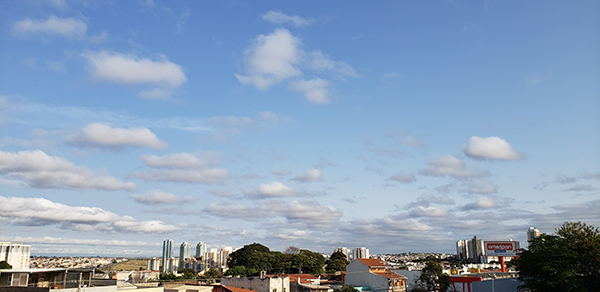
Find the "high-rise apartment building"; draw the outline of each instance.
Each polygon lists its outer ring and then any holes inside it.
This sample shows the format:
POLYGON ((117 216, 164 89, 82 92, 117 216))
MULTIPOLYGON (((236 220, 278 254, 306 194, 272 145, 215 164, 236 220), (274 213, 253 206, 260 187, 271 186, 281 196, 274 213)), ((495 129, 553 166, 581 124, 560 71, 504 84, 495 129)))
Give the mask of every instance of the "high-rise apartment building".
POLYGON ((534 227, 530 227, 527 232, 527 241, 529 242, 536 238, 540 236, 540 231, 534 227))
POLYGON ((346 260, 351 261, 352 253, 350 249, 346 247, 340 247, 336 249, 335 248, 334 252, 340 252, 346 256, 346 260))
POLYGON ((200 258, 201 257, 205 257, 205 253, 207 252, 207 247, 205 243, 203 242, 198 242, 198 243, 196 246, 196 257, 200 258))
POLYGON ((191 257, 191 247, 189 243, 187 242, 182 242, 181 247, 180 245, 179 263, 179 267, 184 267, 185 265, 185 260, 191 257))
POLYGON ((474 263, 486 263, 485 257, 484 254, 484 248, 483 241, 475 236, 474 236, 470 243, 469 249, 470 253, 468 253, 469 257, 473 262, 474 263))
POLYGON ((469 241, 464 239, 457 241, 456 245, 457 255, 457 259, 462 260, 467 260, 469 258, 470 250, 469 245, 470 247, 469 241))
POLYGON ((368 258, 370 257, 369 253, 369 249, 365 247, 356 247, 352 252, 352 259, 355 260, 361 258, 368 258))
POLYGON ((12 269, 28 269, 29 267, 31 245, 23 245, 22 242, 0 242, 0 261, 5 261, 12 266, 12 269))
POLYGON ((173 256, 173 240, 169 239, 167 239, 163 241, 162 265, 162 269, 160 269, 164 272, 167 272, 168 268, 168 260, 169 260, 174 257, 173 256))

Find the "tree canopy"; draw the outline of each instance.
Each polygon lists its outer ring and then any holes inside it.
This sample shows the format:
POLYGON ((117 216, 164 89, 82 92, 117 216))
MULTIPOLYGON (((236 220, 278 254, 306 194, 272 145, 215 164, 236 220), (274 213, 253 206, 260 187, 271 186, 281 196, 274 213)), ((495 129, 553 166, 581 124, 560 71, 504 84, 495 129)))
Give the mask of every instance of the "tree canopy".
POLYGON ((521 288, 527 288, 531 291, 596 291, 600 285, 600 231, 595 227, 582 222, 564 222, 557 230, 555 235, 543 234, 529 242, 528 249, 522 250, 518 259, 514 263, 519 274, 519 279, 524 283, 521 288))
POLYGON ((349 263, 345 255, 338 251, 334 252, 326 262, 326 265, 327 273, 330 274, 334 273, 338 271, 345 271, 346 267, 349 263))
POLYGON ((264 270, 270 273, 310 273, 316 275, 323 273, 323 268, 325 264, 326 260, 321 254, 307 250, 303 250, 295 247, 290 247, 283 253, 276 251, 270 251, 269 248, 258 243, 253 243, 243 247, 230 254, 228 265, 234 269, 227 275, 235 275, 252 274, 256 271, 260 271, 264 270))
POLYGON ((442 266, 434 261, 429 261, 423 269, 420 276, 416 280, 415 285, 412 290, 414 292, 427 292, 432 291, 439 292, 443 292, 447 291, 448 287, 450 286, 451 282, 448 275, 443 273, 442 266))
POLYGON ((4 261, 0 261, 0 269, 12 269, 12 265, 11 265, 6 261, 2 260, 4 261))

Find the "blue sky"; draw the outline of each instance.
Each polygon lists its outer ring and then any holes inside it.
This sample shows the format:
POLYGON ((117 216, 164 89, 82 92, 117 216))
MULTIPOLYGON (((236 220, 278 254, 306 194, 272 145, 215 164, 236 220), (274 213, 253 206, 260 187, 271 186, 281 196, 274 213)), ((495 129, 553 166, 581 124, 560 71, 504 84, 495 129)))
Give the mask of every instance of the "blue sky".
POLYGON ((456 240, 477 236, 486 240, 524 240, 529 225, 549 234, 564 221, 580 220, 600 227, 600 113, 600 4, 595 1, 386 1, 372 2, 346 1, 248 2, 43 0, 0 2, 0 241, 19 240, 31 244, 33 254, 159 255, 162 240, 205 242, 211 247, 240 246, 257 241, 279 251, 291 245, 327 253, 338 247, 368 246, 373 254, 412 251, 454 252, 456 240))

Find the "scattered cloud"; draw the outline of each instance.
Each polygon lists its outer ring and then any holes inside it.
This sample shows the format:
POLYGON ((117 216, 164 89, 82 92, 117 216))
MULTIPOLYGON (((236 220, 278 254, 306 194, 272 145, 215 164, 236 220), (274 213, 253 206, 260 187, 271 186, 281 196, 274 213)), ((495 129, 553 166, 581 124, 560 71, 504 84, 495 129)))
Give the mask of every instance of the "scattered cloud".
POLYGON ((84 239, 66 238, 45 236, 43 237, 23 237, 17 236, 1 240, 26 242, 29 244, 59 245, 76 245, 99 246, 118 246, 122 247, 141 246, 159 247, 161 243, 155 242, 136 241, 116 240, 90 239, 84 239))
POLYGON ((403 75, 397 72, 387 72, 383 74, 381 78, 382 80, 397 79, 401 79, 403 75))
POLYGON ((592 185, 588 184, 577 184, 571 188, 563 190, 564 192, 571 191, 594 191, 595 189, 592 185))
POLYGON ((147 166, 151 168, 148 172, 134 172, 129 174, 128 177, 135 178, 139 178, 148 181, 175 182, 213 184, 218 184, 222 183, 229 178, 229 172, 225 169, 209 167, 216 163, 220 154, 212 152, 207 152, 203 154, 207 157, 203 159, 195 155, 188 153, 183 153, 169 154, 164 156, 144 155, 139 157, 147 166))
POLYGON ((149 147, 156 149, 164 149, 169 146, 165 141, 161 140, 152 132, 147 128, 114 128, 107 124, 97 123, 93 123, 85 126, 80 133, 67 137, 67 142, 74 145, 82 146, 92 148, 97 148, 120 149, 127 147, 132 147, 136 148, 149 147))
POLYGON ((327 88, 329 81, 316 77, 309 80, 299 79, 303 74, 300 68, 311 69, 317 71, 329 71, 335 79, 345 80, 346 77, 359 77, 351 66, 343 62, 333 60, 327 55, 318 50, 308 53, 303 50, 301 41, 285 29, 281 28, 268 35, 259 35, 245 51, 244 65, 245 75, 235 73, 235 77, 244 85, 253 85, 258 89, 263 91, 288 79, 297 78, 289 83, 290 89, 304 94, 307 99, 312 102, 323 104, 329 101, 327 88))
POLYGON ((275 169, 271 170, 271 173, 278 176, 286 176, 291 174, 291 170, 288 168, 286 169, 275 169))
POLYGON ((0 196, 0 217, 9 219, 11 224, 20 225, 46 226, 49 225, 61 225, 61 228, 72 229, 79 231, 96 230, 132 233, 167 233, 179 230, 177 226, 169 225, 161 221, 154 220, 150 221, 139 221, 129 216, 120 216, 114 213, 95 207, 78 207, 70 206, 55 202, 42 198, 32 198, 6 197, 0 196), (85 228, 93 226, 95 228, 85 228))
POLYGON ((567 176, 565 175, 560 175, 556 177, 554 181, 561 184, 574 183, 576 180, 576 178, 567 176))
POLYGON ((412 202, 408 204, 406 208, 409 209, 419 206, 420 207, 429 207, 434 204, 443 205, 451 205, 456 204, 454 200, 445 195, 443 196, 438 196, 440 197, 432 196, 422 196, 417 199, 417 200, 412 202))
POLYGON ((140 58, 134 55, 128 55, 117 53, 112 53, 105 51, 99 52, 87 52, 82 54, 88 61, 91 67, 94 77, 99 80, 131 85, 138 84, 143 84, 155 86, 153 89, 141 91, 138 96, 145 99, 166 99, 170 97, 173 90, 178 88, 185 83, 187 79, 181 66, 171 62, 164 56, 155 61, 147 58, 140 58))
POLYGON ((29 151, 22 151, 14 153, 8 152, 4 152, 0 150, 0 175, 6 175, 32 188, 52 188, 82 190, 125 190, 132 191, 136 188, 136 184, 132 182, 124 182, 107 174, 101 174, 95 173, 84 167, 76 165, 60 157, 50 156, 41 150, 29 151))
POLYGON ((524 159, 524 155, 514 151, 511 145, 504 139, 497 137, 491 137, 483 138, 475 136, 472 136, 469 141, 468 145, 462 151, 469 157, 475 159, 487 160, 491 161, 496 160, 520 160, 524 159))
POLYGON ((295 37, 287 29, 277 29, 271 34, 258 36, 251 45, 245 52, 246 58, 246 68, 248 75, 244 76, 239 74, 235 74, 236 78, 243 84, 250 84, 254 85, 261 90, 265 90, 274 85, 288 78, 301 75, 301 71, 294 66, 301 61, 300 40, 295 37))
MULTIPOLYGON (((140 203, 148 205, 152 205, 171 204, 176 203, 182 201, 182 200, 180 197, 171 193, 168 193, 161 190, 156 189, 148 192, 144 194, 136 195, 130 195, 129 197, 140 203)), ((189 202, 194 199, 191 197, 185 197, 183 201, 189 202)))
POLYGON ((270 11, 260 17, 264 20, 272 23, 278 25, 290 23, 297 27, 308 26, 314 23, 317 20, 313 18, 304 18, 296 15, 290 16, 278 11, 270 11))
POLYGON ((258 196, 263 198, 284 197, 288 197, 296 195, 296 192, 289 187, 280 182, 275 181, 270 183, 264 184, 260 184, 257 190, 248 192, 250 194, 254 194, 258 196))
POLYGON ((308 182, 312 182, 320 180, 322 175, 322 171, 319 169, 309 169, 311 170, 307 170, 305 174, 294 177, 292 180, 294 180, 307 183, 308 182))
POLYGON ((449 214, 445 211, 436 207, 431 206, 427 207, 421 206, 416 206, 410 211, 408 216, 412 218, 427 217, 445 217, 449 214))
POLYGON ((80 38, 86 36, 87 26, 83 20, 74 18, 60 18, 54 15, 50 15, 47 19, 43 20, 26 19, 16 22, 12 26, 13 33, 25 35, 26 34, 40 34, 57 35, 69 38, 80 38))
POLYGON ((499 208, 501 206, 491 197, 478 197, 475 202, 466 205, 461 209, 464 211, 474 210, 495 209, 499 208))
POLYGON ((456 178, 460 178, 483 177, 490 175, 489 171, 486 171, 475 168, 467 168, 466 164, 462 160, 455 156, 449 155, 444 156, 439 156, 427 162, 427 168, 420 171, 421 174, 431 176, 450 176, 456 178))
POLYGON ((308 100, 314 103, 320 104, 324 104, 329 103, 328 92, 327 87, 330 83, 327 81, 319 78, 315 78, 307 81, 303 79, 302 80, 294 81, 290 82, 289 87, 296 92, 303 93, 308 100))
POLYGON ((416 178, 414 174, 410 173, 399 173, 388 178, 391 180, 402 183, 411 183, 416 181, 416 178))
POLYGON ((466 188, 463 189, 463 191, 468 193, 475 194, 488 194, 497 193, 498 189, 498 186, 493 183, 492 181, 486 180, 477 180, 467 184, 466 188))

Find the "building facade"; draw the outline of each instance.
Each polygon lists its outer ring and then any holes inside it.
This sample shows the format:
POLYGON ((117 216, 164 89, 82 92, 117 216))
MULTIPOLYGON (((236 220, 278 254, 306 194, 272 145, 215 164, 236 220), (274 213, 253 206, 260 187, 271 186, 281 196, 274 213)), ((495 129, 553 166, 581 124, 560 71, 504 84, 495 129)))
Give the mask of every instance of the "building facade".
POLYGON ((163 241, 162 260, 162 267, 161 272, 166 272, 168 268, 168 267, 167 263, 169 259, 173 258, 173 240, 169 239, 167 239, 163 241))
POLYGON ((469 241, 468 241, 464 239, 457 241, 456 246, 457 255, 457 259, 464 261, 466 261, 469 257, 470 248, 468 247, 470 246, 469 241))
POLYGON ((182 242, 182 243, 180 246, 180 250, 179 259, 180 263, 179 266, 182 267, 185 265, 185 260, 191 257, 191 247, 189 243, 187 242, 182 242))
POLYGON ((248 289, 253 290, 257 292, 290 292, 290 280, 289 276, 273 276, 271 275, 267 276, 263 271, 260 276, 250 277, 234 277, 230 276, 221 278, 221 285, 230 287, 234 287, 248 289))
POLYGON ((352 253, 352 258, 353 260, 360 259, 362 258, 367 259, 370 257, 369 250, 368 248, 364 247, 358 247, 354 249, 352 253))
POLYGON ((0 242, 0 261, 5 261, 12 266, 12 269, 28 269, 30 262, 30 257, 31 245, 25 245, 21 242, 0 242))
POLYGON ((374 292, 406 292, 406 282, 407 278, 388 269, 386 266, 384 261, 380 259, 360 259, 360 258, 351 262, 346 268, 346 275, 344 281, 346 285, 350 285, 356 287, 363 287, 358 290, 370 290, 374 292))
POLYGON ((159 271, 161 267, 160 262, 161 264, 160 259, 153 257, 147 261, 147 270, 150 271, 159 271))
POLYGON ((540 231, 534 227, 530 227, 527 232, 527 241, 529 242, 536 238, 540 236, 540 231))
POLYGON ((198 243, 196 246, 196 256, 197 258, 201 258, 205 257, 205 253, 207 252, 207 247, 205 243, 203 242, 198 242, 198 243))

